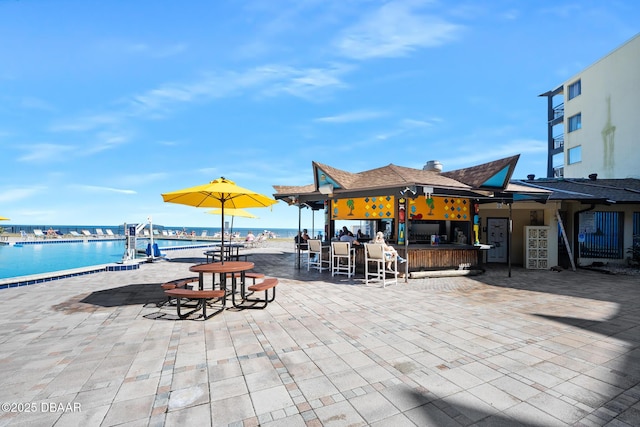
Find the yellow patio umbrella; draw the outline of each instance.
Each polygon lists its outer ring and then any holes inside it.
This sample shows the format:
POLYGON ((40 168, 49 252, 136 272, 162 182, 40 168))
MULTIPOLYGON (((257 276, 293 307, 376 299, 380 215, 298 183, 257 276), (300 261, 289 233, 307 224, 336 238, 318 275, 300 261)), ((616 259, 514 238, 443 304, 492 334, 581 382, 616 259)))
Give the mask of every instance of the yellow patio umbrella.
MULTIPOLYGON (((270 206, 278 202, 271 198, 248 189, 238 186, 234 182, 223 177, 221 177, 210 182, 210 183, 162 194, 163 199, 165 202, 182 204, 197 207, 221 208, 222 230, 224 230, 224 221, 225 211, 230 208, 241 208, 264 207, 270 206)), ((224 237, 221 246, 221 257, 223 263, 224 261, 224 237)))
MULTIPOLYGON (((257 216, 243 209, 237 208, 226 208, 224 214, 232 217, 230 231, 230 242, 233 228, 233 218, 237 216, 239 217, 254 218, 258 218, 257 216)), ((222 208, 217 208, 206 212, 206 213, 211 214, 217 214, 222 215, 222 208)), ((222 239, 224 239, 224 228, 223 233, 222 239)))
POLYGON ((0 221, 7 221, 11 219, 4 217, 2 217, 0 216, 0 221))

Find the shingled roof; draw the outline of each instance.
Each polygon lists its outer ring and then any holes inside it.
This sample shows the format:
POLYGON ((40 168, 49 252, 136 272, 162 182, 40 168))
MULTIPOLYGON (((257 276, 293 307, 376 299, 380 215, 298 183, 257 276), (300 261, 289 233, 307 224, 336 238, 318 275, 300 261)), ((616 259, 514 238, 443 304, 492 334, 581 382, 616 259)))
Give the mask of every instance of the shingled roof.
POLYGON ((334 168, 317 162, 313 162, 314 170, 320 169, 339 185, 339 188, 346 190, 367 189, 398 187, 409 185, 428 185, 443 188, 470 189, 470 186, 447 177, 436 171, 428 171, 400 166, 392 164, 382 167, 357 173, 351 173, 334 168))
POLYGON ((519 157, 519 155, 513 156, 471 167, 442 173, 442 175, 456 180, 477 189, 504 189, 509 183, 519 157))
POLYGON ((346 171, 318 162, 312 162, 314 183, 301 186, 293 186, 273 185, 277 193, 273 195, 280 200, 292 195, 299 197, 303 200, 312 200, 325 198, 317 191, 321 185, 328 183, 333 185, 335 195, 338 196, 342 193, 353 194, 359 192, 381 191, 408 186, 425 187, 433 187, 436 193, 463 194, 469 197, 480 196, 474 190, 502 191, 506 188, 520 155, 518 155, 468 168, 442 173, 438 171, 409 168, 393 164, 356 173, 346 171))
POLYGON ((297 186, 292 186, 272 185, 278 194, 302 194, 313 193, 315 190, 315 184, 307 184, 309 185, 297 186))
POLYGON ((571 200, 580 201, 586 203, 640 203, 640 179, 631 178, 623 179, 576 179, 566 178, 548 179, 544 178, 530 181, 516 181, 520 184, 534 188, 543 189, 553 191, 548 200, 571 200))

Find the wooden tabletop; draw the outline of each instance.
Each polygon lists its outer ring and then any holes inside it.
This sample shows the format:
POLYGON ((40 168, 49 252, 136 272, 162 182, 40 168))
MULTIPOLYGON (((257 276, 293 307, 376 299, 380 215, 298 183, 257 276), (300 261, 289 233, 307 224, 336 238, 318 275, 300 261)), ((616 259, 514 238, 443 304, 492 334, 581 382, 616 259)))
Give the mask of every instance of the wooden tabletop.
POLYGON ((221 262, 208 263, 204 264, 200 264, 192 266, 188 269, 192 272, 205 273, 224 273, 237 272, 249 270, 254 267, 254 263, 245 261, 227 261, 223 263, 221 262))

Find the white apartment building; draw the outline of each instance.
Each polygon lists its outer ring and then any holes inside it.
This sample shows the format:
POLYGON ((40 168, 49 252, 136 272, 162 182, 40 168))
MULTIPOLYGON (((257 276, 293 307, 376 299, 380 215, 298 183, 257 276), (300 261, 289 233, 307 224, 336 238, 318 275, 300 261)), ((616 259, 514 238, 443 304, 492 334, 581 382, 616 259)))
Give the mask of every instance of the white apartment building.
POLYGON ((555 89, 540 95, 548 98, 548 152, 547 177, 585 178, 592 177, 611 179, 621 178, 640 178, 640 33, 627 42, 563 83, 555 89))

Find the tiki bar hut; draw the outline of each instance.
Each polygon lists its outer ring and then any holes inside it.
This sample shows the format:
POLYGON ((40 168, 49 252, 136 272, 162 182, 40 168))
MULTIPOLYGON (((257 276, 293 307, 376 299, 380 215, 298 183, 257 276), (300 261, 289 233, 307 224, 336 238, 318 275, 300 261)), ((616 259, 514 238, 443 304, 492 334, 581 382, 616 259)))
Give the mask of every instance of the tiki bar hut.
MULTIPOLYGON (((428 161, 422 170, 390 164, 386 166, 356 173, 349 172, 316 162, 312 162, 314 183, 302 186, 273 186, 276 191, 274 198, 284 201, 293 206, 324 210, 325 223, 323 237, 327 245, 336 236, 335 221, 355 221, 359 226, 364 224, 364 242, 373 237, 377 231, 384 231, 387 242, 394 245, 400 254, 407 259, 406 272, 447 269, 478 268, 482 263, 481 251, 490 247, 481 243, 480 214, 480 205, 490 200, 500 200, 506 204, 512 203, 518 195, 526 197, 529 189, 509 183, 519 157, 518 155, 467 168, 444 172, 439 161, 428 161)), ((356 265, 362 267, 364 263, 364 251, 356 246, 356 265)))

